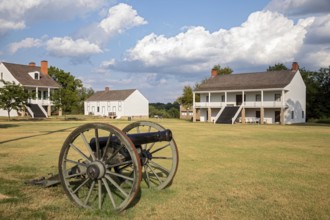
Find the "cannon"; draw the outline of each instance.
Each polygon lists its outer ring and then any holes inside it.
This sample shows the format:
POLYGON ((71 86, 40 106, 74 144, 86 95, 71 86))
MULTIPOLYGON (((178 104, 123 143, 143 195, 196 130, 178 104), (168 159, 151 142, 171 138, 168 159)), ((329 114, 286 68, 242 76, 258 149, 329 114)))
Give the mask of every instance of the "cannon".
POLYGON ((85 124, 77 128, 68 136, 64 142, 60 152, 58 164, 58 174, 54 175, 49 178, 31 182, 46 186, 61 184, 67 196, 75 203, 83 208, 104 209, 118 211, 122 211, 130 205, 139 192, 141 186, 160 190, 170 186, 176 173, 179 161, 178 150, 171 131, 154 122, 146 121, 138 121, 130 124, 121 130, 109 124, 103 123, 91 123, 85 124))

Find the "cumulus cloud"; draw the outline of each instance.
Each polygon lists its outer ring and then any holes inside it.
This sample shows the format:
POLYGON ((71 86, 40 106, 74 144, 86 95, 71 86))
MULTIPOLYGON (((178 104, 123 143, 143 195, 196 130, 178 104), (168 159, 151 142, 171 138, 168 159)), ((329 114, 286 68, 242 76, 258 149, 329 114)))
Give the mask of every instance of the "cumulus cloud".
POLYGON ((174 74, 181 73, 192 73, 201 72, 211 68, 215 64, 227 65, 234 69, 237 64, 244 63, 250 65, 268 65, 280 61, 293 61, 295 56, 302 46, 307 32, 306 28, 313 22, 313 18, 302 19, 297 23, 276 12, 264 11, 259 11, 251 14, 246 21, 241 26, 232 28, 228 30, 221 29, 218 31, 211 33, 203 27, 191 27, 184 32, 172 37, 166 37, 161 35, 151 34, 146 36, 137 43, 134 47, 127 51, 126 57, 120 62, 115 63, 111 68, 125 70, 130 67, 136 71, 150 71, 165 72, 174 74))
POLYGON ((146 24, 148 24, 146 20, 140 16, 138 14, 136 10, 132 8, 132 6, 122 3, 109 8, 108 12, 103 19, 96 23, 87 26, 80 29, 76 34, 78 37, 86 39, 99 45, 106 45, 111 38, 116 35, 124 32, 132 28, 146 24))
POLYGON ((52 19, 60 19, 64 20, 73 18, 77 16, 83 16, 88 13, 97 9, 106 4, 107 0, 61 0, 53 1, 31 0, 27 0, 23 1, 19 0, 12 0, 8 1, 0 1, 0 19, 1 23, 0 30, 0 34, 4 34, 12 30, 22 29, 26 27, 29 23, 37 21, 41 19, 43 20, 52 19))
POLYGON ((79 39, 75 40, 69 37, 59 38, 60 37, 55 37, 47 41, 46 45, 46 49, 51 55, 59 57, 88 57, 93 54, 97 54, 102 53, 102 51, 99 47, 99 46, 83 39, 79 39))
POLYGON ((129 29, 136 26, 142 25, 147 23, 144 19, 138 15, 136 10, 135 10, 130 6, 126 4, 121 3, 109 9, 108 16, 100 22, 99 27, 100 27, 107 33, 111 35, 114 34, 121 33, 125 30, 129 29))
POLYGON ((303 15, 312 14, 325 13, 329 13, 330 11, 330 4, 329 0, 273 0, 264 8, 267 10, 275 11, 288 15, 303 15))
POLYGON ((25 39, 19 42, 14 42, 9 45, 9 50, 11 54, 15 53, 20 49, 25 48, 40 47, 42 45, 42 41, 39 39, 29 38, 25 38, 25 39))

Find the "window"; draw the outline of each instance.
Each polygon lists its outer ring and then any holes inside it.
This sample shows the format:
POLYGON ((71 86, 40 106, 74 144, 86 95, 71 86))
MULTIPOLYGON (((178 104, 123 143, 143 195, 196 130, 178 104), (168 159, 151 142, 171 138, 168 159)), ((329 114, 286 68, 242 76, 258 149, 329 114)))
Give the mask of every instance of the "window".
POLYGON ((35 73, 34 74, 34 78, 35 80, 39 80, 39 73, 37 72, 35 73))
POLYGON ((305 118, 305 113, 306 112, 302 111, 302 118, 305 118))
POLYGON ((43 91, 43 99, 48 99, 49 98, 48 95, 48 91, 43 91))
POLYGON ((97 112, 100 112, 100 108, 101 107, 97 106, 97 112))
POLYGON ((38 100, 41 100, 41 91, 38 91, 38 100))
POLYGON ((261 101, 261 94, 256 94, 256 100, 254 101, 258 101, 256 102, 261 101))
POLYGON ((256 115, 255 116, 256 118, 260 118, 260 111, 256 111, 256 115))
POLYGON ((291 119, 294 119, 294 111, 291 111, 291 119))
POLYGON ((275 94, 274 100, 278 102, 281 101, 281 94, 275 94))
POLYGON ((32 99, 35 100, 36 98, 36 91, 34 90, 32 90, 32 99))
POLYGON ((206 102, 209 102, 209 96, 206 96, 206 102))
POLYGON ((221 97, 221 101, 224 102, 225 102, 225 95, 222 95, 221 97))

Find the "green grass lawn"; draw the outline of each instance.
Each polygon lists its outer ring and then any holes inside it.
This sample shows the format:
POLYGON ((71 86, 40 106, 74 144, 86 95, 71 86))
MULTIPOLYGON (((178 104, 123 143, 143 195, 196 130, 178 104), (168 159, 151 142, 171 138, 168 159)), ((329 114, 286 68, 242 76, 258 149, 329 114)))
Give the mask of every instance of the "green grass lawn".
POLYGON ((179 149, 179 167, 172 186, 162 191, 152 190, 143 187, 133 206, 121 213, 110 213, 106 211, 86 210, 77 207, 71 203, 60 186, 48 188, 24 185, 24 180, 38 177, 57 172, 57 166, 60 149, 65 139, 73 129, 82 124, 94 121, 108 122, 120 128, 130 123, 129 121, 115 121, 107 119, 75 120, 13 121, 0 120, 0 219, 104 219, 108 218, 119 219, 330 219, 330 126, 312 125, 281 126, 277 125, 217 125, 205 123, 194 123, 178 120, 154 120, 167 128, 171 129, 179 149))

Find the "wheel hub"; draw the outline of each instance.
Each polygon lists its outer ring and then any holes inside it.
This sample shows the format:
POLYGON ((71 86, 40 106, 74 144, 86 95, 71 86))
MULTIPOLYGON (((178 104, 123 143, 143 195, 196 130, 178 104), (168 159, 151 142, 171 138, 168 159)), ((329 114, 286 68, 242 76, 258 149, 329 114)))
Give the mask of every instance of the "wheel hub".
POLYGON ((88 177, 92 179, 93 180, 101 179, 105 174, 105 167, 102 162, 97 161, 93 161, 87 168, 87 173, 88 177))
POLYGON ((143 164, 147 164, 149 160, 153 159, 152 158, 152 154, 148 151, 146 150, 142 150, 141 154, 142 156, 142 160, 143 164))

